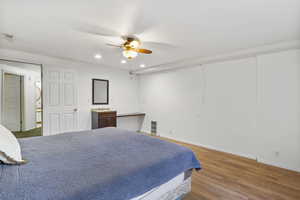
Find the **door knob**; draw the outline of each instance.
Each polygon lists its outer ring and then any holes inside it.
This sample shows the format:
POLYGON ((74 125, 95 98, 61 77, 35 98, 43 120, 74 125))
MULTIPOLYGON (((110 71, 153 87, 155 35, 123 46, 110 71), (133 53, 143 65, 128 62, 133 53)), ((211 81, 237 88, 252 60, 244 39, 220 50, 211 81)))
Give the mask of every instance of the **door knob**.
POLYGON ((79 110, 76 108, 74 108, 73 111, 76 112, 79 110))

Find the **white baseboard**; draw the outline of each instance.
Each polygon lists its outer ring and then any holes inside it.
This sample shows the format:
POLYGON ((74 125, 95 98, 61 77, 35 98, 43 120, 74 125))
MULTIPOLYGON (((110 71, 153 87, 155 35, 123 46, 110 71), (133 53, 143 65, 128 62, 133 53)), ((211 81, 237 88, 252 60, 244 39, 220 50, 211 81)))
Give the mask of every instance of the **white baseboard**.
POLYGON ((180 141, 186 143, 202 147, 207 148, 209 149, 218 151, 231 154, 236 155, 247 158, 254 160, 258 159, 255 156, 251 155, 249 155, 241 153, 234 152, 219 148, 209 145, 207 145, 199 143, 184 139, 176 137, 171 136, 167 135, 169 136, 166 136, 166 138, 170 138, 171 139, 180 141))
POLYGON ((258 158, 258 162, 273 166, 289 170, 293 171, 300 172, 300 168, 290 167, 284 166, 279 163, 277 163, 273 161, 266 160, 261 158, 258 158))
MULTIPOLYGON (((215 146, 201 144, 199 143, 184 139, 172 136, 168 134, 158 134, 158 136, 160 136, 171 139, 186 143, 202 147, 226 153, 228 153, 246 158, 250 159, 255 160, 258 162, 269 165, 285 169, 293 171, 300 172, 300 169, 289 167, 283 166, 277 163, 261 159, 253 155, 249 155, 241 153, 229 151, 224 149, 213 147, 215 146)), ((147 130, 142 130, 142 132, 150 134, 149 133, 151 132, 147 130)))

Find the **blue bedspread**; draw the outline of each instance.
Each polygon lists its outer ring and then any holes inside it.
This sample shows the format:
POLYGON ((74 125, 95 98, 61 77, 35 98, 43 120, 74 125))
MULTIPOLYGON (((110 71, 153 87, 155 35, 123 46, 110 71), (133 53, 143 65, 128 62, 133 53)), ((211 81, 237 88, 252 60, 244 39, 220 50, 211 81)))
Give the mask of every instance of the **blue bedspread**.
POLYGON ((29 160, 28 164, 18 166, 0 165, 0 200, 127 200, 140 195, 159 185, 163 184, 177 175, 189 169, 195 168, 200 169, 200 164, 192 151, 184 147, 158 139, 128 131, 112 128, 107 128, 95 130, 61 134, 53 136, 39 137, 23 139, 19 139, 24 158, 29 160))

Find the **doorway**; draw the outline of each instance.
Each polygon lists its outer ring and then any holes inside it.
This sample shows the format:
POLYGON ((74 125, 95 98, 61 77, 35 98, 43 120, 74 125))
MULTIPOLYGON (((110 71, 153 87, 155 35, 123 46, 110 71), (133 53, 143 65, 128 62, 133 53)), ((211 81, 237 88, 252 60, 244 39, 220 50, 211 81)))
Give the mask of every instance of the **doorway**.
POLYGON ((20 62, 16 61, 0 60, 1 78, 1 124, 11 131, 18 138, 38 136, 42 136, 42 128, 43 124, 42 117, 42 66, 36 64, 20 62))
POLYGON ((24 97, 23 88, 24 83, 23 82, 23 77, 19 75, 10 73, 4 73, 3 76, 3 120, 2 125, 3 125, 10 130, 14 132, 18 132, 22 131, 22 127, 23 109, 23 101, 24 97))

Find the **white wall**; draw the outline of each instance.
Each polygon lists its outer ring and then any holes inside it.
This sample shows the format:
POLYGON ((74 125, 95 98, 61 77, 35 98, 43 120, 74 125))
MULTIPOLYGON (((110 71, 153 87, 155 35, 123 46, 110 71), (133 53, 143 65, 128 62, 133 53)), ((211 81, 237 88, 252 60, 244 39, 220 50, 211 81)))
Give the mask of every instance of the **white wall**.
MULTIPOLYGON (((23 130, 28 130, 32 129, 36 127, 36 106, 34 102, 35 102, 36 96, 35 98, 36 93, 35 88, 35 82, 36 80, 40 80, 40 76, 41 76, 38 72, 23 68, 19 67, 10 66, 7 64, 0 64, 0 70, 3 70, 3 72, 7 72, 23 76, 24 78, 24 123, 22 129, 23 130)), ((0 81, 0 94, 2 94, 2 85, 1 87, 2 81, 0 81)), ((1 75, 0 80, 2 80, 2 72, 1 75)), ((1 112, 1 105, 0 107, 0 114, 1 112)))
POLYGON ((138 85, 138 78, 134 76, 129 75, 128 71, 118 70, 109 68, 105 68, 98 66, 88 69, 83 66, 77 69, 78 73, 80 74, 78 83, 80 83, 78 88, 79 90, 79 126, 82 130, 91 129, 91 108, 108 107, 117 110, 118 113, 126 113, 135 112, 139 111, 138 85), (94 78, 105 79, 109 80, 109 105, 92 105, 92 79, 94 78))
POLYGON ((150 132, 150 120, 158 120, 158 131, 160 135, 216 149, 257 159, 263 162, 291 169, 300 171, 300 129, 299 124, 300 114, 300 83, 300 50, 293 50, 245 59, 193 67, 179 70, 139 76, 140 78, 129 75, 127 71, 89 64, 69 61, 61 59, 25 53, 9 50, 0 49, 0 58, 37 63, 42 63, 44 68, 59 67, 78 71, 78 88, 79 130, 90 129, 91 125, 90 109, 97 106, 91 106, 91 78, 101 78, 110 80, 110 107, 114 108, 120 113, 124 113, 141 111, 147 113, 143 126, 143 131, 150 132))
POLYGON ((150 121, 155 119, 158 123, 158 133, 163 136, 199 145, 256 159, 263 162, 294 170, 300 171, 300 129, 299 125, 300 119, 300 50, 291 50, 283 52, 276 53, 245 59, 205 65, 173 71, 142 75, 140 79, 140 91, 141 111, 147 113, 143 127, 143 131, 150 132, 150 121))
MULTIPOLYGON (((22 61, 40 64, 43 64, 43 69, 56 68, 71 69, 78 73, 77 81, 78 79, 78 113, 79 119, 78 130, 86 130, 91 128, 91 108, 108 107, 115 109, 120 113, 139 112, 138 93, 138 78, 129 74, 128 71, 102 66, 100 62, 99 65, 87 64, 88 63, 75 62, 58 58, 44 56, 6 49, 0 49, 0 58, 5 59, 22 61), (110 82, 110 105, 104 106, 92 106, 92 78, 108 79, 110 82)), ((47 135, 45 128, 43 133, 47 135)), ((48 122, 44 122, 44 124, 48 122)))
POLYGON ((257 126, 261 139, 257 141, 260 147, 261 145, 261 151, 257 151, 257 154, 261 161, 276 165, 293 169, 300 171, 300 87, 300 50, 296 51, 284 52, 280 54, 268 55, 259 57, 258 60, 259 71, 258 82, 259 85, 258 90, 258 109, 257 126), (276 156, 276 152, 279 152, 279 156, 276 156))
POLYGON ((36 121, 37 123, 36 114, 36 89, 35 82, 38 80, 40 80, 40 74, 33 76, 35 75, 28 75, 28 74, 24 76, 24 101, 25 117, 24 121, 25 119, 24 125, 25 123, 25 130, 29 130, 35 128, 36 128, 36 121))

